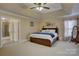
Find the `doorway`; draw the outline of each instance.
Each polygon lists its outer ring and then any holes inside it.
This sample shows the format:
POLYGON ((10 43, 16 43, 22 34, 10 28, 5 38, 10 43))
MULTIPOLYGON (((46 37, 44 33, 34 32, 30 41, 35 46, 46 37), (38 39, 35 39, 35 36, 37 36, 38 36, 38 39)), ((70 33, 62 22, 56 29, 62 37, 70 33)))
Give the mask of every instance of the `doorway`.
POLYGON ((19 21, 17 20, 3 19, 5 20, 1 19, 1 46, 5 46, 5 45, 13 43, 19 40, 19 21))

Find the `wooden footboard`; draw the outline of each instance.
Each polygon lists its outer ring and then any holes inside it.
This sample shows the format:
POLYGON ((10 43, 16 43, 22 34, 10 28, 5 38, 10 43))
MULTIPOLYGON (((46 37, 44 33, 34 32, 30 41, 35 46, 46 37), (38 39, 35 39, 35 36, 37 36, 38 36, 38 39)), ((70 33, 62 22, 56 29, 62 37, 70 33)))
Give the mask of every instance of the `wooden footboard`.
POLYGON ((45 39, 38 38, 30 37, 30 41, 36 43, 47 46, 51 47, 52 45, 53 44, 49 41, 51 40, 45 39))
MULTIPOLYGON (((30 41, 35 43, 47 46, 51 47, 53 43, 54 44, 58 39, 59 41, 59 37, 58 37, 54 40, 55 41, 51 43, 50 40, 46 39, 38 38, 30 37, 30 41)), ((57 27, 55 28, 42 28, 42 30, 55 30, 55 31, 57 34, 58 36, 58 28, 57 27)))

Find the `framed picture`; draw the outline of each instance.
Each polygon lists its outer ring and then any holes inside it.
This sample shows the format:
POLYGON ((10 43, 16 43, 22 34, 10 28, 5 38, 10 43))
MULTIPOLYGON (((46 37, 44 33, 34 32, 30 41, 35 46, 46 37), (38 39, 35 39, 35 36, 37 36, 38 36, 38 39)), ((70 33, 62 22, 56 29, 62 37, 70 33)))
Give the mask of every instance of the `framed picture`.
POLYGON ((50 26, 52 24, 48 23, 47 22, 47 26, 50 26))
POLYGON ((47 25, 45 26, 52 26, 54 25, 48 22, 46 23, 47 25))
POLYGON ((30 23, 31 28, 32 27, 34 26, 34 22, 32 20, 30 23))

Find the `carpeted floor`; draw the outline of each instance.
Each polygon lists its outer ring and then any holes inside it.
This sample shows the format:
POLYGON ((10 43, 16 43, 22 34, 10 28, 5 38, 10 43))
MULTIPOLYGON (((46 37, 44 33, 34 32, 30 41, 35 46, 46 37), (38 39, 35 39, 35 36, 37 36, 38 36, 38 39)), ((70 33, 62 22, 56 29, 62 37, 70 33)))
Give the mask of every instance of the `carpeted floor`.
POLYGON ((34 43, 32 43, 28 41, 26 42, 24 42, 10 45, 7 47, 0 48, 0 55, 4 55, 13 56, 74 56, 79 55, 79 44, 76 44, 72 42, 64 41, 58 41, 53 45, 51 46, 53 47, 49 47, 41 45, 34 43))

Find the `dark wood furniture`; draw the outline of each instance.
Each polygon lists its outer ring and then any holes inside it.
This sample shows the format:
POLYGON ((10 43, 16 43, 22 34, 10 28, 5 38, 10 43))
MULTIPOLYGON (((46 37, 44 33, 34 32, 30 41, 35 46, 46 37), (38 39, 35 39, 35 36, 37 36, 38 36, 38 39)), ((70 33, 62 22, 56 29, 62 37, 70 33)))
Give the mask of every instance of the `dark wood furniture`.
MULTIPOLYGON (((70 40, 77 43, 79 43, 79 27, 77 25, 76 28, 78 29, 76 30, 77 32, 76 32, 76 37, 74 38, 72 37, 72 40, 70 40)), ((72 32, 73 32, 73 31, 72 32)), ((73 36, 73 35, 72 35, 73 36)))
POLYGON ((79 43, 79 27, 77 27, 77 33, 76 42, 79 43))
MULTIPOLYGON (((51 41, 47 39, 38 38, 32 37, 30 37, 30 40, 31 42, 43 45, 51 47, 53 43, 49 42, 51 41)), ((42 30, 48 30, 46 29, 51 30, 55 30, 56 33, 58 33, 58 28, 42 28, 42 30)), ((59 40, 59 36, 58 38, 57 36, 56 41, 59 40)))

